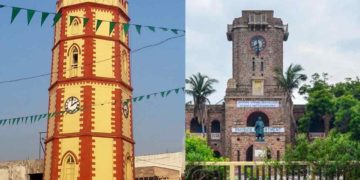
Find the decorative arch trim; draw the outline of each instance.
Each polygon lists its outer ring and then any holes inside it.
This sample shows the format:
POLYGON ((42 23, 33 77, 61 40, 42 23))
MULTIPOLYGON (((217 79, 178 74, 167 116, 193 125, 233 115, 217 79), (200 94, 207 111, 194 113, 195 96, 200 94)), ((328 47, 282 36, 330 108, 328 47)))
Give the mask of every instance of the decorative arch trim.
POLYGON ((63 164, 63 160, 64 161, 67 156, 68 158, 68 155, 72 156, 74 159, 76 164, 80 163, 79 162, 77 158, 77 157, 74 152, 70 151, 67 151, 63 156, 61 159, 60 164, 61 166, 63 164))
POLYGON ((80 46, 75 43, 73 43, 69 48, 67 54, 69 57, 70 53, 74 52, 72 51, 74 47, 78 49, 78 54, 80 55, 81 54, 81 50, 80 46))

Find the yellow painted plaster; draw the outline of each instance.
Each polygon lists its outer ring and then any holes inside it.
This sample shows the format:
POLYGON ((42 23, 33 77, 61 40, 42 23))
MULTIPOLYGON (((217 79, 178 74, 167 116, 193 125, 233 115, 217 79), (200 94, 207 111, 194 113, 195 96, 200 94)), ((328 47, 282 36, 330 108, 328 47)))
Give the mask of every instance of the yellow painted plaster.
POLYGON ((79 77, 83 76, 83 62, 84 56, 83 52, 84 40, 82 39, 76 39, 74 40, 69 40, 65 42, 67 48, 65 52, 65 61, 64 65, 65 77, 68 78, 75 77, 79 77), (72 67, 73 53, 72 53, 74 45, 80 48, 79 50, 78 59, 78 64, 77 68, 72 67))
POLYGON ((67 30, 65 33, 68 37, 81 35, 84 34, 83 19, 81 18, 75 18, 72 23, 71 25, 70 22, 70 18, 71 16, 80 17, 85 17, 85 9, 77 9, 79 10, 69 12, 67 16, 66 22, 67 30), (78 23, 80 24, 76 25, 76 21, 80 22, 78 23))
POLYGON ((93 121, 94 127, 94 132, 100 132, 111 133, 112 131, 112 124, 111 126, 112 118, 112 109, 114 105, 108 102, 114 102, 112 92, 113 92, 115 88, 110 86, 100 85, 94 85, 95 91, 94 90, 95 96, 95 100, 94 117, 93 121))
POLYGON ((50 172, 52 159, 51 155, 52 149, 52 144, 53 144, 52 142, 48 142, 46 145, 45 163, 45 167, 44 178, 46 180, 50 179, 50 172))
MULTIPOLYGON (((79 145, 80 141, 79 138, 63 138, 65 139, 60 139, 60 143, 61 147, 60 146, 61 152, 59 156, 59 160, 61 161, 68 151, 70 151, 75 154, 76 158, 79 159, 79 149, 80 149, 79 145)), ((64 163, 63 161, 63 164, 59 165, 60 171, 60 180, 67 180, 65 177, 64 163)), ((75 171, 74 177, 78 177, 79 168, 79 164, 76 164, 74 173, 75 171)))
POLYGON ((61 7, 73 5, 87 2, 91 2, 95 3, 108 5, 120 7, 123 11, 127 13, 128 12, 128 8, 126 8, 119 2, 122 0, 100 0, 102 1, 96 0, 63 0, 63 3, 59 6, 61 7))
POLYGON ((58 73, 54 73, 58 71, 58 67, 59 55, 59 46, 57 46, 53 51, 53 57, 52 66, 52 70, 53 74, 51 76, 51 84, 55 83, 57 81, 58 73))
POLYGON ((114 163, 113 165, 114 160, 113 155, 113 139, 107 138, 93 138, 95 139, 94 146, 94 155, 95 159, 93 164, 95 169, 93 180, 110 180, 114 179, 113 173, 114 163))
POLYGON ((113 51, 114 47, 114 42, 105 40, 96 39, 95 42, 95 65, 94 63, 95 69, 95 75, 99 77, 103 77, 114 78, 114 70, 113 72, 114 66, 114 55, 113 51))
MULTIPOLYGON (((109 36, 109 29, 110 23, 107 21, 113 21, 114 17, 113 15, 113 11, 109 10, 107 11, 95 9, 92 10, 95 12, 95 19, 99 19, 104 21, 102 23, 101 25, 96 32, 96 35, 107 36, 109 36)), ((94 28, 96 28, 96 23, 94 23, 94 28)))
MULTIPOLYGON (((79 132, 80 130, 80 117, 81 113, 79 112, 72 114, 65 114, 62 119, 62 129, 61 133, 68 133, 79 132)), ((65 103, 68 98, 72 96, 73 96, 77 97, 80 101, 80 105, 81 107, 84 106, 82 97, 81 96, 82 86, 80 85, 73 85, 75 86, 70 86, 66 88, 64 88, 64 97, 63 101, 61 105, 63 110, 65 110, 65 103)))
POLYGON ((56 22, 55 29, 55 39, 54 44, 57 44, 60 39, 62 25, 61 27, 61 19, 63 18, 60 18, 58 22, 57 24, 56 22))
MULTIPOLYGON (((49 113, 57 112, 56 111, 56 89, 53 89, 53 90, 49 92, 49 98, 50 96, 49 101, 50 101, 49 104, 49 113)), ((54 132, 55 122, 55 117, 53 117, 48 119, 48 130, 47 137, 49 137, 53 136, 54 132)))
POLYGON ((128 143, 127 141, 123 141, 123 151, 124 173, 124 179, 127 180, 133 180, 133 155, 132 144, 128 143))

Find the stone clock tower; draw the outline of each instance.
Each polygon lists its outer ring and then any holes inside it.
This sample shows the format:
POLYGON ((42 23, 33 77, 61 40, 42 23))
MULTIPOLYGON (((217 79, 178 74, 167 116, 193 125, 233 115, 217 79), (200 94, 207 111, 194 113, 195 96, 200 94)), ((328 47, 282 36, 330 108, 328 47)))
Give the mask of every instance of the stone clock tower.
POLYGON ((224 147, 232 147, 225 150, 225 156, 230 157, 231 160, 251 161, 260 159, 264 157, 270 157, 274 159, 280 158, 284 153, 286 143, 290 140, 290 120, 286 115, 285 99, 284 92, 277 87, 277 83, 274 79, 274 68, 283 68, 283 42, 288 39, 287 25, 283 25, 281 18, 275 18, 272 11, 258 11, 250 10, 242 12, 242 17, 234 19, 233 24, 228 25, 227 39, 233 43, 233 76, 228 82, 225 99, 225 136, 224 147), (264 141, 257 141, 255 135, 254 130, 255 122, 260 116, 265 125, 265 136, 264 141))
POLYGON ((49 112, 64 112, 49 119, 47 131, 44 180, 102 180, 106 179, 121 180, 134 180, 134 146, 132 126, 132 102, 124 103, 125 99, 132 98, 132 89, 130 81, 130 54, 128 35, 124 33, 121 24, 116 24, 113 32, 109 35, 109 23, 105 21, 129 22, 127 0, 57 0, 57 11, 63 15, 55 26, 52 62, 52 73, 49 91, 49 112), (104 20, 99 29, 95 28, 97 19, 104 20), (84 24, 84 17, 88 18, 88 24, 84 24))

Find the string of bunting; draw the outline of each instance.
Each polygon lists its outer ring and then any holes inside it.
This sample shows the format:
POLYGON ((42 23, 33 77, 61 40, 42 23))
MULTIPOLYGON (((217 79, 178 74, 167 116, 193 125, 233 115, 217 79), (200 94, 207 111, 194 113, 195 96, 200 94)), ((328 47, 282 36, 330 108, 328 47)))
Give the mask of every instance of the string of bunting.
MULTIPOLYGON (((50 119, 56 116, 60 115, 64 115, 67 111, 62 111, 58 112, 55 112, 39 114, 21 117, 9 118, 4 119, 0 119, 0 126, 11 125, 17 125, 20 123, 25 124, 29 123, 30 124, 44 120, 50 119)), ((140 96, 134 97, 133 98, 124 100, 123 103, 128 103, 131 101, 135 103, 135 102, 139 102, 145 99, 149 99, 158 95, 159 95, 164 98, 168 96, 173 92, 176 94, 178 94, 180 90, 185 91, 185 87, 181 87, 179 88, 171 89, 159 92, 149 94, 140 96)), ((83 107, 79 109, 80 111, 85 109, 85 107, 83 107)), ((104 103, 100 104, 98 105, 104 105, 104 103)), ((115 102, 111 102, 112 105, 115 102)))
MULTIPOLYGON (((175 34, 177 34, 180 32, 184 32, 185 34, 185 30, 179 29, 174 29, 165 27, 161 27, 146 25, 135 24, 112 21, 111 21, 99 19, 94 19, 94 23, 96 24, 95 30, 97 31, 103 23, 104 22, 110 23, 109 24, 109 34, 111 34, 115 28, 116 24, 121 24, 123 27, 124 32, 127 34, 129 31, 130 27, 135 27, 137 33, 141 35, 141 32, 144 27, 148 29, 152 32, 156 32, 156 29, 160 29, 163 31, 169 31, 175 34)), ((56 25, 57 22, 61 19, 62 15, 59 11, 59 13, 55 13, 42 11, 31 9, 11 6, 0 4, 0 8, 2 8, 7 7, 12 8, 11 21, 12 24, 20 12, 21 10, 25 10, 27 15, 27 24, 29 25, 31 22, 36 12, 42 13, 41 14, 41 25, 42 27, 44 23, 51 13, 53 16, 53 22, 52 26, 56 25)), ((86 17, 70 16, 70 22, 70 26, 76 18, 80 18, 84 19, 82 24, 84 28, 88 23, 90 19, 86 17)))

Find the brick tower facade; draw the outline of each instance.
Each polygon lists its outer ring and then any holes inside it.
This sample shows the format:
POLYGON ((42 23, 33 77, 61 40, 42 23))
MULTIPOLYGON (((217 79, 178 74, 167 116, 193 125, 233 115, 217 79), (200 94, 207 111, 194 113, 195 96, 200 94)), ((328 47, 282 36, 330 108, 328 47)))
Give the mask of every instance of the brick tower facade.
POLYGON ((109 36, 109 24, 105 21, 113 21, 126 23, 130 20, 128 16, 128 5, 126 0, 57 0, 57 9, 62 15, 55 27, 52 63, 52 73, 49 91, 49 112, 58 112, 65 111, 65 113, 57 115, 49 119, 47 131, 44 180, 101 180, 105 179, 128 180, 134 180, 134 146, 132 126, 132 108, 131 101, 127 103, 123 101, 132 97, 132 90, 130 78, 130 53, 128 36, 124 31, 121 24, 116 24, 113 32, 109 36), (104 20, 101 26, 96 30, 96 19, 104 20), (88 23, 84 25, 84 17, 89 19, 88 23))
MULTIPOLYGON (((274 17, 273 11, 264 11, 251 10, 247 11, 242 11, 242 16, 234 19, 233 23, 228 26, 227 39, 233 43, 233 73, 232 78, 228 80, 226 92, 223 104, 211 105, 207 105, 207 114, 206 125, 208 143, 214 151, 215 155, 227 157, 234 161, 251 161, 262 160, 265 158, 277 159, 281 158, 284 153, 286 145, 290 139, 290 118, 285 105, 285 95, 282 89, 278 88, 274 76, 274 70, 276 67, 283 68, 283 42, 287 40, 288 36, 287 25, 283 24, 281 19, 274 17), (264 141, 257 141, 255 135, 254 127, 256 121, 260 116, 265 125, 265 136, 264 141)), ((201 132, 201 126, 193 117, 193 105, 186 105, 186 129, 195 134, 201 132)))
POLYGON ((227 39, 233 43, 233 77, 228 82, 225 98, 225 144, 231 146, 224 153, 233 160, 255 160, 263 158, 265 156, 278 159, 284 152, 286 143, 289 139, 290 131, 289 127, 290 123, 288 115, 285 105, 285 95, 282 89, 278 88, 274 77, 275 73, 274 68, 283 68, 283 41, 288 38, 287 26, 284 26, 281 19, 273 17, 273 11, 242 11, 242 17, 234 19, 233 24, 228 25, 227 39), (255 122, 260 116, 265 124, 265 137, 263 142, 256 141, 254 130, 255 122))

